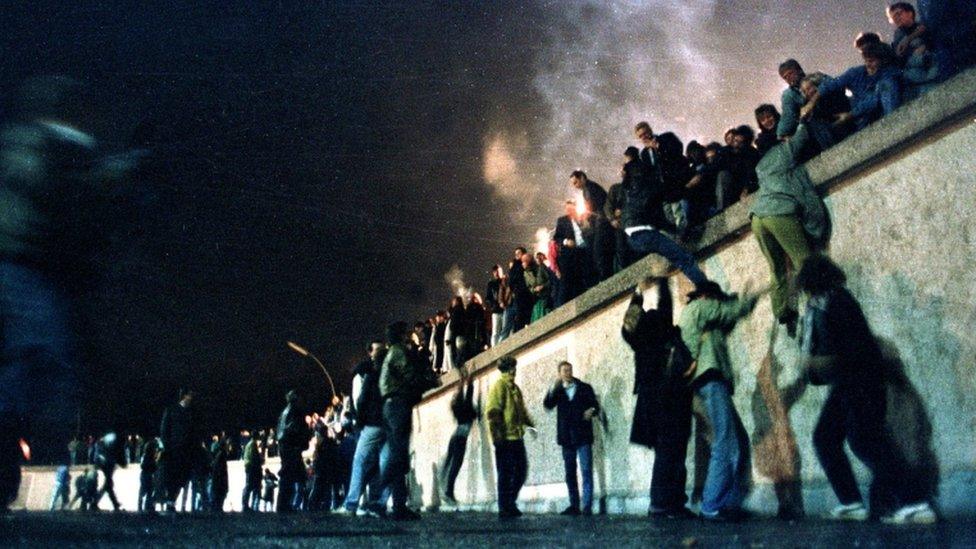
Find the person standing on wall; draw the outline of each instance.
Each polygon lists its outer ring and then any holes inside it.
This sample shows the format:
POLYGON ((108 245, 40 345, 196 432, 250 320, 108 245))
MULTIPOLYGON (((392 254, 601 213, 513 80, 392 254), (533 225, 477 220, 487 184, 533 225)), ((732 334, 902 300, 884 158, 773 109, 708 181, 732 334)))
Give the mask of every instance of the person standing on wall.
POLYGON ((594 441, 592 421, 600 409, 592 386, 574 377, 572 364, 564 360, 558 366, 558 379, 547 393, 543 401, 543 406, 548 410, 557 409, 557 443, 561 447, 569 496, 569 506, 560 514, 571 516, 592 515, 593 488, 592 446, 594 441), (582 478, 582 502, 577 479, 577 457, 582 478))

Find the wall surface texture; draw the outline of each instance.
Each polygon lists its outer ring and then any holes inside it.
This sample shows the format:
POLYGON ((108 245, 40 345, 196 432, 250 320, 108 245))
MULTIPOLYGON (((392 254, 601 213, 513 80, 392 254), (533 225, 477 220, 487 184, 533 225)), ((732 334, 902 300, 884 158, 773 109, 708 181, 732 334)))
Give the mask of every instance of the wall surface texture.
MULTIPOLYGON (((940 476, 939 504, 947 514, 976 512, 976 334, 976 210, 976 72, 970 70, 808 163, 811 178, 825 191, 835 230, 829 253, 848 273, 849 285, 894 364, 902 366, 906 379, 889 391, 892 411, 889 423, 907 454, 940 476)), ((596 427, 595 484, 601 510, 612 513, 646 513, 653 452, 628 442, 634 403, 632 353, 619 334, 631 287, 650 272, 663 272, 660 258, 650 256, 466 364, 482 397, 498 375, 493 362, 506 353, 519 359, 517 379, 538 428, 538 438, 526 438, 530 472, 519 502, 527 511, 559 511, 567 504, 561 455, 555 441, 555 415, 542 408, 542 398, 556 378, 556 366, 561 359, 573 362, 577 376, 593 385, 606 414, 596 427)), ((753 489, 746 506, 764 515, 780 510, 818 514, 837 504, 812 448, 812 434, 827 388, 805 385, 800 378, 797 343, 773 324, 768 298, 763 298, 754 314, 740 323, 729 339, 735 374, 734 402, 751 441, 753 489)), ((769 267, 748 230, 747 203, 737 205, 709 223, 698 256, 709 277, 731 290, 767 284, 769 267)), ((438 470, 454 426, 449 405, 458 376, 452 375, 415 410, 414 438, 415 496, 427 506, 438 506, 438 470)), ((495 499, 494 459, 485 425, 479 421, 468 440, 466 460, 457 483, 456 496, 462 508, 491 509, 495 499)), ((681 274, 669 278, 677 317, 690 284, 681 274)), ((694 475, 693 444, 688 459, 690 493, 694 475)), ((870 475, 857 463, 858 479, 866 483, 870 475)))

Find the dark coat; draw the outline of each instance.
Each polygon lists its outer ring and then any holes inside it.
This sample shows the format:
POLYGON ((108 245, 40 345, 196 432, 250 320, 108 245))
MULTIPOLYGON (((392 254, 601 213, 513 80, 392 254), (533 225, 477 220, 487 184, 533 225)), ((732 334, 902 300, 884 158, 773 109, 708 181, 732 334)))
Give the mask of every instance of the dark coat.
POLYGON ((593 181, 587 180, 582 191, 585 204, 588 212, 598 215, 602 215, 607 196, 607 192, 597 183, 593 181))
POLYGON ((187 456, 191 454, 194 447, 195 435, 195 428, 191 410, 187 407, 177 404, 165 410, 162 420, 160 430, 160 438, 162 442, 164 451, 167 455, 172 456, 176 454, 187 456))
POLYGON ((365 360, 361 365, 363 369, 363 377, 361 391, 355 403, 357 414, 357 421, 360 426, 383 426, 382 409, 382 398, 379 391, 379 368, 370 360, 365 360))
POLYGON ((592 422, 584 419, 583 414, 588 408, 600 409, 592 386, 575 378, 576 388, 574 398, 570 400, 564 387, 560 382, 547 393, 542 404, 547 409, 557 408, 557 442, 560 446, 575 447, 593 444, 593 435, 592 422))
POLYGON ((277 439, 279 444, 282 449, 287 448, 303 450, 308 444, 311 435, 302 413, 292 404, 288 404, 280 415, 277 430, 277 439))
POLYGON ((625 315, 622 333, 624 339, 634 351, 635 367, 635 379, 634 392, 637 396, 630 438, 630 442, 653 448, 657 445, 661 429, 684 431, 690 422, 691 412, 691 393, 686 384, 667 384, 663 373, 667 362, 665 343, 675 329, 670 305, 667 301, 670 295, 665 287, 661 293, 665 299, 659 309, 643 311, 643 299, 641 295, 634 295, 625 315))

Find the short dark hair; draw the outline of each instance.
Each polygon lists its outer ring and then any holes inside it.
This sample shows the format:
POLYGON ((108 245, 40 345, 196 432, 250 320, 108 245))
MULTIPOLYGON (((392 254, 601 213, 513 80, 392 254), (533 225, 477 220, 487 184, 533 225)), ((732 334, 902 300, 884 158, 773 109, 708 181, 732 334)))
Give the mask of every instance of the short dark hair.
POLYGON ((649 123, 645 121, 641 121, 635 125, 634 131, 637 132, 641 130, 642 129, 647 129, 649 133, 653 135, 653 131, 649 123))
POLYGON ((750 142, 754 141, 755 137, 755 133, 753 129, 748 125, 741 125, 735 128, 735 133, 744 137, 750 142))
POLYGON ((508 372, 512 370, 516 367, 517 363, 516 359, 509 355, 507 355, 500 358, 498 362, 498 367, 499 371, 504 372, 508 372))
POLYGON ((706 149, 702 144, 695 140, 692 140, 687 144, 686 149, 686 155, 691 155, 692 151, 704 153, 706 149))
POLYGON ((774 105, 766 103, 768 104, 762 104, 757 107, 754 112, 754 113, 758 121, 758 117, 763 114, 769 114, 777 118, 781 116, 777 108, 774 105))
POLYGON ((567 365, 571 367, 573 367, 572 363, 566 360, 563 360, 558 363, 557 367, 557 371, 561 369, 563 365, 567 365))
POLYGON ((722 145, 717 142, 712 141, 704 147, 706 151, 720 152, 722 148, 722 145))
POLYGON ((785 70, 793 68, 801 72, 803 72, 802 66, 800 64, 797 60, 791 58, 786 60, 779 65, 778 71, 781 75, 785 70))
POLYGON ((640 153, 638 147, 630 146, 625 150, 624 155, 629 158, 636 160, 639 158, 640 153))
POLYGON ((397 344, 402 342, 404 336, 409 330, 407 323, 403 321, 397 321, 388 325, 386 329, 386 335, 388 343, 392 345, 397 344))
POLYGON ((884 67, 893 64, 896 58, 894 51, 890 46, 884 43, 875 43, 865 46, 862 50, 862 57, 865 59, 874 59, 880 61, 884 67))
POLYGON ((584 180, 584 181, 587 180, 587 176, 585 172, 581 170, 575 170, 571 173, 570 177, 584 180))
POLYGON ((889 5, 886 11, 890 14, 892 12, 898 10, 903 10, 915 15, 916 13, 914 6, 907 2, 896 2, 890 5, 889 5))
POLYGON ((519 251, 524 254, 524 253, 528 253, 527 252, 526 248, 522 246, 519 246, 515 248, 515 251, 519 251))
POLYGON ((846 276, 841 268, 825 255, 816 253, 805 260, 796 278, 796 284, 799 289, 811 295, 822 294, 834 288, 842 286, 846 283, 846 276))
POLYGON ((882 42, 880 37, 877 33, 871 32, 862 32, 856 36, 854 44, 857 49, 864 49, 870 45, 879 44, 882 42))

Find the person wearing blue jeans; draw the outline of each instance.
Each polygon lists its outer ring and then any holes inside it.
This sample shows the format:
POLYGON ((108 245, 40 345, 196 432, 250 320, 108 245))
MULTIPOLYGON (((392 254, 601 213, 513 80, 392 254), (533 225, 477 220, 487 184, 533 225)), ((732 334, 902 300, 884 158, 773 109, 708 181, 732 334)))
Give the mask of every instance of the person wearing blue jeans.
POLYGON ((702 401, 712 432, 711 454, 702 499, 701 514, 706 520, 735 521, 745 517, 740 508, 745 495, 743 477, 748 472, 749 453, 748 442, 731 399, 733 374, 726 339, 739 320, 750 314, 758 300, 759 294, 745 294, 741 297, 726 295, 717 283, 709 281, 696 287, 688 296, 689 302, 682 312, 678 324, 683 342, 687 347, 693 361, 684 375, 690 382, 690 387, 702 401))
POLYGON ((703 402, 712 430, 711 454, 702 498, 701 511, 706 519, 720 518, 729 518, 730 512, 739 510, 745 495, 742 480, 744 465, 748 463, 748 447, 744 445, 739 426, 741 422, 732 402, 728 384, 722 380, 714 380, 706 383, 694 391, 703 402))
POLYGON ((353 460, 348 492, 344 504, 346 510, 353 512, 357 510, 364 489, 368 481, 370 487, 369 494, 371 502, 380 502, 379 476, 380 462, 380 454, 386 439, 385 429, 381 426, 371 425, 365 425, 360 433, 353 460))
POLYGON ((573 376, 573 365, 565 361, 558 365, 559 378, 546 395, 542 405, 548 410, 557 408, 557 443, 561 446, 565 469, 569 498, 569 505, 562 513, 562 515, 592 515, 593 485, 592 452, 593 436, 592 421, 600 409, 592 387, 573 376), (582 478, 582 500, 581 502, 577 473, 577 457, 582 478))
POLYGON ((687 276, 696 286, 708 280, 706 276, 700 269, 691 253, 686 250, 669 237, 657 229, 650 227, 625 228, 628 238, 629 248, 641 257, 649 253, 659 254, 664 257, 687 276))

